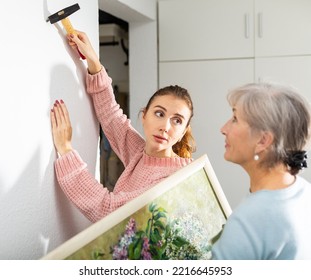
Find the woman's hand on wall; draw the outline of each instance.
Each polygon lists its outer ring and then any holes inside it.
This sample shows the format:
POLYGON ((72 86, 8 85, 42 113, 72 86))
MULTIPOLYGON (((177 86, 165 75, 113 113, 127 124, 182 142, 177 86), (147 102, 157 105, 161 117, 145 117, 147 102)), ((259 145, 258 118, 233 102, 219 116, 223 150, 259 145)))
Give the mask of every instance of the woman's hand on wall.
POLYGON ((53 139, 55 147, 58 153, 61 155, 71 151, 72 149, 71 141, 72 137, 72 129, 68 111, 64 102, 61 99, 60 101, 56 100, 54 104, 53 109, 52 108, 50 114, 52 129, 53 139))
POLYGON ((73 48, 78 48, 79 52, 86 58, 88 66, 88 69, 90 74, 94 74, 98 73, 101 69, 102 67, 99 58, 91 44, 91 43, 86 33, 76 30, 76 34, 68 34, 67 36, 69 43, 69 45, 73 48))

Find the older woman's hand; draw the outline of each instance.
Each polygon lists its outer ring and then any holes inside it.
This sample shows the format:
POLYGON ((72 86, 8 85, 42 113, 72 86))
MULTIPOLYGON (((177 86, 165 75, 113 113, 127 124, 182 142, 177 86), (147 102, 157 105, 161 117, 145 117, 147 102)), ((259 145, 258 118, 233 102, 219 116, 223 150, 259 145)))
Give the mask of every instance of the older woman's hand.
POLYGON ((60 101, 56 100, 54 104, 53 108, 50 113, 51 122, 52 128, 53 139, 55 147, 58 153, 61 155, 71 151, 72 149, 71 141, 72 137, 72 129, 69 116, 68 111, 64 102, 61 99, 60 101))

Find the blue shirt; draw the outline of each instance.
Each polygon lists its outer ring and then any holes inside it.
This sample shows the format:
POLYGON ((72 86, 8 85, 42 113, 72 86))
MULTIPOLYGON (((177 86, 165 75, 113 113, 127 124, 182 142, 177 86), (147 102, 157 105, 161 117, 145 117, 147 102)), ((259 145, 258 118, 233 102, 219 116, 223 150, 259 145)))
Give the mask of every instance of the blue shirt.
POLYGON ((301 177, 297 176, 294 184, 287 188, 276 190, 263 190, 252 193, 236 208, 228 219, 223 232, 220 238, 214 245, 212 249, 213 259, 231 260, 235 259, 242 260, 297 259, 311 259, 311 184, 301 177))

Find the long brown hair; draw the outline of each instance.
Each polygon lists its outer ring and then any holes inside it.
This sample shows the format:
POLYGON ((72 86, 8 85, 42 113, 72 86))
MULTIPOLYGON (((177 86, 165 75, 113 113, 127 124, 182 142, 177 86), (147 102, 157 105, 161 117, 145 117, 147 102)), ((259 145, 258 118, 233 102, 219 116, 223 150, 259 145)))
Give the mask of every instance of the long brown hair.
POLYGON ((152 95, 147 104, 148 105, 140 111, 146 113, 154 99, 159 96, 171 95, 185 101, 191 113, 190 117, 186 126, 186 132, 181 140, 176 143, 172 148, 175 153, 179 156, 185 158, 191 158, 192 154, 196 149, 195 141, 191 131, 190 122, 194 114, 193 111, 193 103, 189 93, 186 89, 181 87, 177 85, 171 85, 162 88, 158 90, 152 95))

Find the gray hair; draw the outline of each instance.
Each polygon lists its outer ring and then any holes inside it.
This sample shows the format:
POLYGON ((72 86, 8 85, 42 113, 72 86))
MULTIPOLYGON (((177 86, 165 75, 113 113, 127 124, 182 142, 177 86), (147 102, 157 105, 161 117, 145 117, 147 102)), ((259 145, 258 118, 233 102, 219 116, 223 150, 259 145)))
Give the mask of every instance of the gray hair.
MULTIPOLYGON (((310 141, 311 121, 311 108, 309 102, 293 88, 288 86, 271 83, 251 83, 235 89, 229 93, 227 97, 229 103, 232 107, 238 104, 240 105, 245 115, 246 122, 250 125, 252 132, 267 131, 271 132, 274 136, 274 142, 266 158, 262 160, 261 165, 270 168, 281 162, 288 165, 288 161, 292 154, 301 153, 306 148, 310 141)), ((291 174, 297 174, 301 168, 291 166, 291 174)), ((301 166, 306 168, 306 163, 304 158, 305 166, 301 166)))

